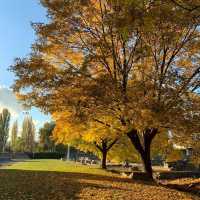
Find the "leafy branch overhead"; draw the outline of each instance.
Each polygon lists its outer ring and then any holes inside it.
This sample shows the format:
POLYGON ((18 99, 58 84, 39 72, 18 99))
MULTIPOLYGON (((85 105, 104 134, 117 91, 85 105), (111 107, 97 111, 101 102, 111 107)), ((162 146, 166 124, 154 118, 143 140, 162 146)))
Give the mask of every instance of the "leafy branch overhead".
POLYGON ((200 77, 199 54, 199 22, 198 7, 200 1, 196 0, 190 5, 185 1, 160 0, 150 1, 129 0, 125 1, 92 0, 80 1, 59 1, 41 0, 42 5, 48 10, 49 23, 44 24, 38 23, 32 24, 38 37, 32 48, 32 52, 30 56, 24 59, 17 59, 11 69, 15 74, 17 78, 13 87, 22 101, 28 105, 33 105, 40 108, 44 111, 52 114, 66 112, 71 114, 68 123, 78 126, 98 122, 114 132, 118 130, 121 135, 126 134, 140 155, 144 163, 146 171, 151 175, 150 152, 151 142, 157 134, 165 134, 169 128, 177 138, 190 135, 199 131, 200 102, 199 97, 200 77))

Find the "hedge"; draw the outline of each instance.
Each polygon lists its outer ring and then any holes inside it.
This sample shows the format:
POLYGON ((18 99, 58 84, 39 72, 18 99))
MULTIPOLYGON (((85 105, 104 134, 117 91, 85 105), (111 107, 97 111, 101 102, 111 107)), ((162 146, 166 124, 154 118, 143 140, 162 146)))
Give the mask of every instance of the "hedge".
POLYGON ((60 159, 66 157, 66 154, 65 153, 55 152, 40 152, 32 153, 28 152, 25 154, 27 154, 29 158, 34 159, 60 159))

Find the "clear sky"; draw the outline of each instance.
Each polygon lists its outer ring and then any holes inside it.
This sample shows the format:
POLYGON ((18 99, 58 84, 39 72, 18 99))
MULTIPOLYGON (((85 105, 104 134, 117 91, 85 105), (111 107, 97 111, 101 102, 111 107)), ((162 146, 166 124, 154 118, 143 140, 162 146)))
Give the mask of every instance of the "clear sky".
MULTIPOLYGON (((23 57, 29 54, 31 45, 35 39, 34 31, 31 26, 31 22, 46 22, 46 12, 43 7, 39 4, 39 0, 0 0, 0 111, 4 106, 11 110, 12 117, 12 121, 16 119, 21 122, 23 117, 22 110, 20 106, 16 101, 15 97, 12 92, 9 88, 12 84, 14 80, 14 75, 6 69, 13 63, 13 60, 17 57, 23 57)), ((30 113, 35 121, 37 127, 42 126, 43 122, 49 120, 49 117, 39 112, 37 109, 33 108, 30 113)))

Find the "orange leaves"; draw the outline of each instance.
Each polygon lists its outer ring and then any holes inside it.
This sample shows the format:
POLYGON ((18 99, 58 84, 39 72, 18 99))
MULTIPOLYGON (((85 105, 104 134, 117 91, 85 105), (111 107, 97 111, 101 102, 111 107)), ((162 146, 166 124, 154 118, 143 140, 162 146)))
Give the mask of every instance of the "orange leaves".
POLYGON ((191 130, 193 126, 197 128, 196 122, 199 117, 194 118, 190 113, 195 112, 200 113, 198 105, 199 94, 195 100, 190 97, 193 89, 198 89, 199 85, 199 31, 197 27, 199 20, 193 12, 187 12, 174 5, 171 1, 142 1, 138 0, 114 1, 66 1, 45 1, 44 6, 48 9, 49 19, 48 24, 36 24, 37 40, 33 46, 34 50, 28 59, 17 61, 12 69, 17 79, 14 87, 20 94, 21 100, 52 114, 58 124, 54 136, 60 142, 68 142, 73 139, 82 138, 87 142, 96 141, 104 137, 112 138, 121 134, 132 128, 136 128, 141 132, 148 127, 184 130, 191 130), (102 122, 99 124, 93 123, 94 118, 102 122))
MULTIPOLYGON (((71 199, 92 200, 110 200, 115 199, 138 200, 147 200, 151 199, 158 200, 174 200, 178 199, 185 200, 200 199, 196 196, 181 192, 154 184, 151 185, 140 182, 134 182, 128 179, 122 178, 117 175, 95 168, 97 167, 76 164, 72 162, 66 162, 55 160, 38 160, 37 162, 33 161, 20 162, 8 167, 10 169, 1 169, 0 174, 1 188, 0 200, 10 199, 31 200, 67 200, 71 199)), ((199 182, 199 178, 198 180, 182 180, 170 181, 171 184, 175 183, 181 185, 187 183, 187 185, 195 182, 199 182)))
POLYGON ((75 140, 80 138, 83 130, 84 130, 84 125, 73 123, 71 121, 73 117, 72 115, 73 114, 68 111, 62 111, 64 112, 55 113, 54 112, 52 116, 56 123, 56 126, 54 130, 53 135, 54 140, 58 143, 62 143, 66 144, 72 142, 75 140))

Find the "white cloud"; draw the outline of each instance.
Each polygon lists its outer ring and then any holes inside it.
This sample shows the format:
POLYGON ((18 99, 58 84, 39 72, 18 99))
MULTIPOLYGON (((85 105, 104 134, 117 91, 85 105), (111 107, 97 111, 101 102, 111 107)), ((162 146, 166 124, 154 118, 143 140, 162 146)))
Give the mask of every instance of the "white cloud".
POLYGON ((11 89, 10 89, 5 86, 0 86, 0 112, 3 108, 7 108, 10 112, 13 118, 14 117, 18 117, 18 116, 23 110, 22 106, 17 100, 14 94, 11 89))

